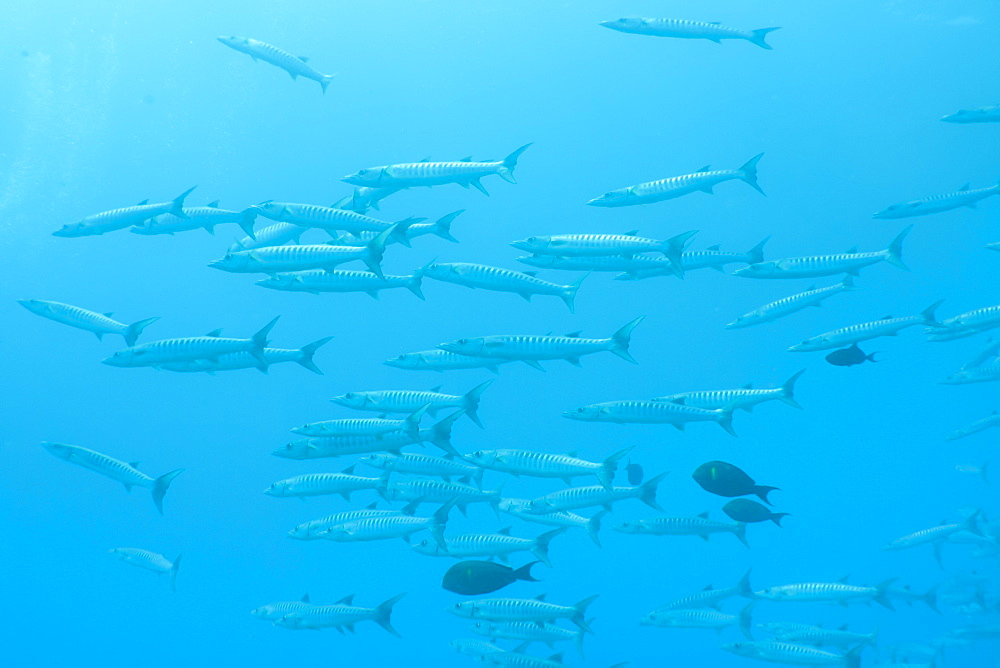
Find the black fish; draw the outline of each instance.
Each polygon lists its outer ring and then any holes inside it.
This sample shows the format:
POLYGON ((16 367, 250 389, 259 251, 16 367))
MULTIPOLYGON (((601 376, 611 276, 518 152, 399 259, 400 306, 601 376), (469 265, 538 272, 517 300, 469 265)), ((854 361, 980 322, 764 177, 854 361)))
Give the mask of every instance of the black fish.
POLYGON ((453 566, 445 573, 442 584, 444 589, 463 595, 476 595, 489 593, 500 589, 518 580, 537 582, 530 574, 531 567, 540 562, 536 561, 516 569, 492 562, 471 560, 458 563, 453 566))
POLYGON ((720 461, 712 461, 699 466, 692 475, 694 479, 702 488, 711 493, 727 497, 735 497, 754 494, 770 505, 767 496, 770 491, 780 489, 776 487, 756 485, 754 480, 743 471, 734 465, 720 461))
POLYGON ((754 523, 770 520, 780 527, 780 522, 782 518, 788 515, 788 513, 773 513, 771 510, 759 503, 750 499, 738 498, 727 503, 722 510, 732 519, 739 522, 754 523))
POLYGON ((826 356, 826 361, 833 365, 840 366, 851 366, 864 363, 865 361, 878 362, 875 358, 875 355, 884 351, 876 351, 870 354, 865 354, 859 347, 856 342, 850 347, 833 351, 826 356))
POLYGON ((636 486, 642 483, 643 477, 643 468, 638 464, 632 464, 629 458, 626 470, 629 484, 636 486))

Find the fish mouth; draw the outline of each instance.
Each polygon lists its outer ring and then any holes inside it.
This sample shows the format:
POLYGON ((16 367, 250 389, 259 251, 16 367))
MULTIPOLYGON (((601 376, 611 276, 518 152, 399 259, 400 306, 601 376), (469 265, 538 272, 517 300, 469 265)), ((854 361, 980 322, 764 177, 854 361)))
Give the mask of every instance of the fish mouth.
POLYGON ((588 206, 606 206, 607 204, 603 197, 598 197, 590 200, 585 203, 588 206))
POLYGON ((529 244, 524 241, 516 241, 508 244, 513 248, 524 251, 531 251, 532 249, 529 244))

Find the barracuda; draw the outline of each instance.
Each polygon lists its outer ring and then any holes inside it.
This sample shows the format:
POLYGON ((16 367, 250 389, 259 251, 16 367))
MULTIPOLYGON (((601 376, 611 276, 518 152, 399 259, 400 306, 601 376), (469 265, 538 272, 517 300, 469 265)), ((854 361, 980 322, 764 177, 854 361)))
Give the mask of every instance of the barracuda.
POLYGON ((585 276, 568 285, 561 285, 537 278, 534 274, 510 270, 484 265, 465 263, 431 263, 425 267, 426 277, 474 289, 478 288, 494 291, 515 293, 530 302, 532 295, 547 295, 560 297, 566 304, 571 313, 575 312, 574 299, 585 276))
POLYGON ((708 165, 693 173, 667 178, 610 191, 587 202, 589 206, 606 207, 621 207, 648 204, 673 199, 699 191, 709 194, 714 194, 713 187, 730 180, 741 180, 761 194, 765 194, 757 183, 757 164, 763 155, 762 153, 753 157, 737 169, 723 170, 711 170, 708 165))
POLYGON ((687 423, 708 421, 717 423, 732 436, 737 437, 732 425, 733 406, 711 410, 670 402, 631 400, 622 400, 589 405, 563 412, 563 417, 579 421, 592 422, 609 422, 619 424, 669 424, 683 432, 687 423))
POLYGON ((500 511, 514 516, 529 522, 551 526, 571 528, 577 527, 585 529, 592 540, 598 547, 602 547, 599 536, 602 521, 609 511, 601 510, 590 518, 584 517, 568 511, 559 511, 540 514, 531 513, 532 499, 522 499, 504 498, 498 505, 500 511))
POLYGON ((403 420, 393 420, 378 418, 362 418, 330 420, 306 424, 292 429, 293 433, 309 437, 358 436, 376 436, 396 431, 404 431, 415 439, 419 438, 419 428, 420 420, 427 411, 426 404, 403 420))
POLYGON ((312 606, 309 595, 305 594, 300 601, 285 601, 272 603, 261 606, 252 610, 250 614, 255 618, 266 621, 275 621, 290 613, 303 610, 312 606))
POLYGON ((368 518, 376 517, 395 516, 404 513, 398 510, 381 510, 374 508, 378 502, 374 502, 364 509, 340 512, 300 524, 285 534, 291 538, 304 541, 315 540, 322 538, 321 534, 332 527, 342 524, 368 518))
POLYGON ((1000 326, 1000 305, 996 305, 972 310, 942 321, 939 328, 924 330, 928 340, 933 342, 947 341, 970 336, 993 329, 1000 326))
POLYGON ((401 354, 396 357, 383 361, 385 365, 399 369, 433 371, 440 373, 450 370, 475 369, 486 369, 494 373, 499 374, 498 366, 515 361, 481 356, 475 356, 460 354, 438 349, 401 354))
POLYGON ((887 595, 887 589, 897 578, 892 578, 874 586, 862 586, 850 585, 843 581, 831 583, 825 582, 798 583, 771 587, 753 594, 757 598, 778 602, 832 602, 846 605, 852 601, 874 601, 891 610, 894 609, 887 595))
POLYGON ((908 267, 902 262, 902 244, 912 228, 912 224, 896 236, 885 250, 870 252, 857 252, 854 248, 845 253, 825 255, 787 258, 750 265, 732 273, 745 278, 770 279, 808 278, 846 274, 858 276, 862 268, 883 262, 890 264, 902 270, 909 271, 908 267))
POLYGON ((968 532, 977 536, 984 536, 983 532, 978 527, 978 521, 981 511, 977 509, 961 523, 947 523, 943 522, 937 526, 921 530, 896 539, 881 548, 886 551, 896 551, 929 544, 933 547, 935 558, 939 566, 943 567, 941 550, 944 542, 951 536, 960 532, 968 532))
POLYGON ((151 477, 135 469, 139 462, 126 463, 90 449, 78 446, 59 443, 43 442, 42 447, 50 453, 67 462, 95 472, 122 484, 129 493, 134 486, 142 487, 150 489, 153 501, 158 511, 163 514, 162 501, 171 483, 184 469, 176 469, 156 478, 151 477))
POLYGON ((1000 184, 984 188, 970 189, 970 184, 966 183, 962 188, 955 192, 892 205, 885 209, 874 214, 873 219, 898 219, 944 212, 962 207, 977 208, 977 202, 1000 193, 1000 184))
POLYGON ((663 37, 694 39, 704 39, 720 44, 722 40, 733 39, 740 39, 748 41, 766 50, 773 48, 765 42, 766 34, 781 28, 773 27, 747 31, 725 26, 717 22, 707 22, 676 19, 646 18, 622 18, 615 20, 603 21, 599 25, 624 33, 663 37))
POLYGON ((464 395, 451 395, 438 392, 438 388, 428 391, 391 390, 350 392, 330 399, 335 404, 353 409, 383 413, 411 413, 425 406, 432 416, 446 408, 463 409, 471 420, 479 427, 483 427, 477 413, 482 393, 492 384, 492 380, 479 384, 464 395))
POLYGON ((218 199, 204 207, 183 207, 183 217, 167 213, 131 227, 130 232, 146 236, 166 234, 172 235, 176 232, 204 229, 209 233, 214 235, 214 227, 221 224, 237 224, 251 240, 256 238, 254 228, 257 212, 253 207, 238 211, 220 209, 218 199))
POLYGON ((138 548, 115 548, 110 551, 127 564, 153 572, 159 575, 169 574, 171 589, 176 592, 176 577, 183 555, 178 555, 172 562, 161 554, 138 548))
POLYGON ((586 461, 571 455, 563 455, 544 453, 531 450, 504 449, 496 450, 479 450, 468 456, 469 460, 480 467, 517 476, 523 476, 561 479, 571 486, 573 478, 584 476, 595 476, 605 488, 610 488, 619 462, 632 448, 626 448, 615 453, 599 463, 586 461))
POLYGON ((586 632, 592 632, 584 617, 587 609, 599 596, 592 596, 572 606, 564 606, 547 602, 544 595, 533 599, 502 598, 473 600, 456 603, 446 610, 460 617, 498 622, 509 622, 528 621, 540 624, 557 621, 559 619, 568 619, 586 632))
POLYGON ((338 473, 320 473, 308 474, 278 481, 269 486, 264 493, 270 496, 286 498, 293 497, 302 498, 306 497, 338 494, 349 502, 352 492, 367 490, 374 490, 384 497, 390 473, 386 472, 382 476, 374 478, 353 475, 355 467, 353 465, 338 473))
MULTIPOLYGON (((721 250, 719 245, 712 246, 705 250, 691 251, 684 251, 679 258, 683 275, 690 271, 709 268, 723 273, 725 266, 732 263, 755 264, 764 261, 763 249, 770 237, 767 237, 752 248, 743 253, 721 250)), ((676 275, 668 261, 660 258, 653 257, 647 258, 637 256, 635 267, 624 270, 623 274, 616 276, 614 280, 638 280, 667 275, 676 275)))
POLYGON ((446 162, 429 162, 405 163, 362 169, 354 174, 346 176, 341 180, 354 185, 375 188, 403 188, 441 185, 455 183, 467 189, 471 186, 488 195, 480 181, 483 177, 495 174, 511 183, 516 183, 513 176, 513 171, 521 154, 533 144, 529 143, 519 148, 500 161, 475 162, 468 158, 462 161, 446 162))
POLYGON ((769 303, 741 316, 724 327, 727 329, 738 329, 775 321, 809 307, 820 307, 823 301, 837 294, 844 292, 857 291, 852 276, 846 276, 842 282, 836 285, 818 289, 814 286, 810 286, 807 291, 793 295, 769 303))
POLYGON ((352 195, 348 201, 349 208, 358 213, 364 214, 370 209, 380 210, 380 205, 381 200, 406 188, 380 188, 356 187, 352 195))
POLYGON ((550 513, 596 506, 600 506, 611 512, 613 502, 634 498, 657 510, 663 511, 656 500, 657 487, 668 474, 664 473, 656 476, 636 487, 616 487, 606 488, 600 485, 565 489, 532 500, 530 506, 526 507, 526 512, 537 515, 545 515, 550 513))
POLYGON ((454 557, 459 559, 481 557, 498 560, 505 564, 509 564, 509 555, 518 552, 530 552, 547 566, 552 567, 548 554, 549 545, 552 540, 566 531, 564 527, 541 534, 532 540, 510 536, 510 526, 494 534, 471 533, 447 538, 443 547, 435 542, 425 539, 411 546, 416 552, 430 556, 454 557))
POLYGON ((582 630, 571 630, 552 625, 527 622, 518 622, 496 623, 485 621, 479 621, 471 625, 470 629, 475 633, 494 639, 517 640, 523 643, 518 649, 524 649, 532 643, 543 643, 552 648, 556 642, 572 641, 579 654, 583 658, 583 641, 586 635, 582 630))
POLYGON ((255 62, 259 60, 275 66, 287 72, 294 81, 300 76, 318 82, 324 94, 329 84, 336 75, 328 75, 320 73, 308 64, 308 58, 295 56, 267 43, 241 36, 221 36, 216 39, 228 47, 250 56, 255 62))
POLYGON ((752 602, 743 608, 739 614, 727 614, 714 610, 707 609, 677 610, 660 610, 649 613, 640 620, 640 624, 665 628, 696 628, 720 630, 732 626, 737 626, 747 638, 752 639, 752 612, 756 603, 752 602))
POLYGON ((439 545, 445 545, 443 532, 446 527, 450 510, 455 505, 454 501, 449 501, 435 512, 432 517, 420 517, 402 514, 398 515, 364 518, 335 525, 320 534, 321 538, 337 542, 365 542, 401 538, 409 542, 413 534, 425 530, 429 530, 439 545))
MULTIPOLYGON (((458 243, 457 239, 451 235, 451 223, 465 210, 459 210, 448 214, 431 223, 415 223, 408 226, 402 233, 409 242, 418 237, 432 234, 453 243, 458 243)), ((363 232, 356 234, 341 235, 326 243, 334 245, 362 245, 368 242, 376 236, 376 232, 363 232)), ((402 242, 394 236, 387 240, 387 244, 402 242)))
POLYGON ((223 355, 247 352, 259 363, 256 367, 266 371, 267 363, 264 352, 269 341, 267 337, 277 320, 277 316, 249 339, 226 338, 221 336, 221 330, 216 330, 204 336, 160 340, 132 347, 119 351, 101 362, 114 367, 148 367, 159 368, 168 363, 181 363, 199 360, 218 361, 223 355))
POLYGON ((707 541, 712 533, 730 533, 737 537, 745 546, 749 547, 746 537, 746 524, 742 522, 722 522, 710 519, 707 511, 695 517, 661 517, 637 520, 625 522, 612 528, 622 533, 664 536, 670 535, 674 536, 689 535, 698 536, 707 541))
POLYGON ((248 236, 235 241, 229 248, 230 253, 261 248, 281 246, 290 242, 298 243, 302 234, 307 231, 307 228, 287 223, 279 223, 256 230, 254 239, 248 236))
POLYGON ((501 499, 502 486, 495 490, 482 490, 461 482, 447 482, 436 480, 411 479, 394 482, 388 487, 386 498, 391 501, 407 501, 417 506, 427 503, 443 503, 450 502, 457 506, 464 515, 469 504, 476 503, 488 503, 499 514, 498 505, 501 499))
POLYGON ((483 470, 475 466, 465 463, 463 459, 448 456, 444 458, 420 454, 408 453, 395 454, 389 453, 374 453, 360 459, 360 463, 382 470, 400 474, 406 474, 439 477, 450 483, 452 477, 468 478, 476 481, 477 486, 481 488, 482 482, 483 470))
POLYGON ((538 255, 547 255, 563 257, 618 256, 627 260, 643 253, 661 253, 669 262, 676 275, 683 276, 682 255, 685 245, 698 231, 688 231, 665 240, 658 240, 636 236, 636 231, 631 231, 625 234, 572 234, 529 237, 525 239, 511 242, 511 247, 538 255))
POLYGON ((375 608, 364 608, 353 605, 354 594, 342 598, 336 605, 322 606, 315 605, 305 609, 289 613, 275 621, 276 625, 291 629, 316 629, 329 628, 346 629, 353 632, 355 624, 364 621, 373 621, 393 635, 401 637, 391 624, 391 615, 394 605, 406 595, 400 594, 384 602, 375 608))
POLYGON ((368 232, 380 233, 387 230, 392 229, 391 237, 396 241, 406 246, 410 245, 406 230, 408 226, 427 219, 411 217, 393 223, 383 221, 348 210, 309 204, 280 202, 269 200, 251 207, 265 217, 275 221, 288 223, 308 228, 322 229, 332 235, 338 231, 343 231, 353 234, 368 232))
POLYGON ((453 342, 440 344, 438 348, 447 352, 470 356, 523 362, 539 370, 544 370, 538 361, 562 359, 580 367, 580 357, 599 352, 610 352, 632 363, 638 363, 628 352, 632 331, 646 316, 641 316, 626 324, 607 339, 594 339, 582 338, 576 333, 564 336, 514 335, 498 335, 474 338, 463 338, 453 342))
POLYGON ((1000 358, 988 364, 963 369, 951 375, 941 382, 944 384, 950 384, 954 385, 963 384, 969 384, 981 382, 991 382, 1000 381, 1000 358))
POLYGON ((422 288, 423 271, 418 269, 413 275, 383 275, 381 278, 373 273, 364 271, 330 270, 313 270, 300 272, 276 274, 255 282, 259 286, 285 292, 304 292, 316 295, 323 293, 338 293, 363 292, 375 299, 380 299, 380 290, 399 288, 406 288, 420 299, 424 299, 422 288))
POLYGON ((961 438, 967 437, 993 427, 1000 427, 1000 411, 995 410, 988 416, 953 432, 946 437, 947 440, 957 440, 961 438))
POLYGON ((61 229, 52 234, 58 237, 79 237, 97 235, 130 227, 141 223, 160 214, 170 213, 180 218, 188 217, 183 208, 184 199, 196 188, 192 187, 170 202, 150 204, 145 200, 137 205, 116 209, 85 217, 78 222, 64 225, 61 229))
POLYGON ((846 668, 860 668, 860 655, 865 645, 860 645, 844 655, 829 652, 810 647, 775 641, 757 641, 729 643, 722 645, 722 649, 744 657, 759 659, 767 662, 811 666, 829 665, 842 666, 846 668))
POLYGON ((716 608, 725 600, 738 596, 746 598, 753 598, 753 592, 750 582, 751 571, 749 569, 735 586, 723 588, 713 588, 709 586, 697 593, 677 599, 659 608, 655 612, 665 610, 678 610, 704 608, 716 608))
POLYGON ((274 364, 294 362, 319 375, 324 374, 313 362, 314 354, 320 347, 330 341, 334 337, 326 337, 297 349, 286 349, 264 348, 263 355, 267 368, 261 368, 257 359, 248 352, 239 352, 222 355, 214 360, 197 360, 186 362, 165 363, 158 367, 164 370, 178 372, 203 372, 212 375, 220 371, 238 370, 255 368, 267 374, 269 367, 274 364))
POLYGON ((935 311, 944 300, 940 300, 923 310, 919 315, 895 318, 888 316, 876 321, 857 324, 834 330, 803 341, 787 349, 792 352, 808 352, 847 347, 853 344, 872 339, 885 336, 897 336, 901 330, 914 326, 925 325, 937 328, 944 327, 935 319, 935 311))
POLYGON ((700 391, 680 393, 652 399, 656 402, 667 402, 709 410, 717 410, 729 407, 752 412, 754 406, 769 401, 777 400, 799 409, 802 408, 794 398, 795 382, 805 372, 805 368, 794 374, 779 387, 772 389, 752 389, 752 384, 733 390, 700 391))
POLYGON ((160 319, 158 316, 141 320, 128 325, 112 319, 113 313, 98 313, 70 305, 52 301, 30 299, 17 302, 33 313, 51 320, 93 333, 102 341, 104 334, 117 334, 123 337, 127 346, 134 346, 138 337, 146 327, 160 319))
POLYGON ((777 633, 775 639, 780 642, 801 643, 812 645, 830 645, 845 648, 849 648, 859 644, 875 647, 877 639, 877 632, 866 634, 847 631, 847 624, 834 629, 813 626, 806 626, 802 628, 777 633))
POLYGON ((966 110, 961 110, 953 114, 944 116, 940 120, 946 122, 963 124, 968 123, 1000 122, 1000 105, 996 105, 966 110))

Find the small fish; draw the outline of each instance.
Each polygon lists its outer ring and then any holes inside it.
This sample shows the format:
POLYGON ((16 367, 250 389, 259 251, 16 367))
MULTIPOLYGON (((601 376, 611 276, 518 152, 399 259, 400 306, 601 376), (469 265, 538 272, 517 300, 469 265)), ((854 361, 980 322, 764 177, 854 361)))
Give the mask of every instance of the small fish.
POLYGON ((449 502, 438 509, 432 517, 420 517, 405 514, 362 518, 333 526, 320 534, 321 538, 336 542, 363 542, 401 538, 408 541, 413 534, 423 530, 429 530, 440 546, 445 544, 443 533, 446 527, 450 510, 454 506, 454 502, 449 502))
POLYGON ((450 646, 461 654, 474 657, 482 661, 485 656, 496 653, 502 653, 506 651, 493 643, 474 639, 459 639, 450 641, 450 646))
POLYGON ((755 501, 743 498, 737 498, 727 503, 723 508, 723 512, 735 521, 747 523, 755 523, 770 520, 780 527, 782 518, 788 516, 788 513, 773 513, 770 509, 755 501))
POLYGON ((711 170, 709 164, 695 172, 639 184, 611 191, 589 201, 587 205, 601 207, 619 207, 648 204, 673 199, 699 191, 709 194, 714 194, 713 189, 716 185, 732 180, 741 180, 761 194, 765 194, 758 184, 757 177, 757 164, 762 157, 762 153, 753 157, 737 169, 721 170, 711 170))
POLYGON ((846 654, 838 654, 821 650, 817 648, 776 641, 749 641, 723 644, 722 649, 744 657, 758 659, 766 662, 799 665, 819 666, 826 665, 841 666, 845 668, 860 668, 860 655, 866 645, 859 645, 846 654))
POLYGON ((187 217, 183 209, 184 200, 196 187, 192 187, 173 200, 168 202, 150 204, 145 200, 137 205, 108 211, 86 217, 75 223, 65 225, 59 230, 52 234, 58 237, 78 237, 99 235, 137 225, 158 215, 168 213, 182 219, 187 217))
POLYGON ((353 630, 356 623, 363 621, 373 621, 393 635, 401 637, 391 624, 390 618, 394 605, 406 595, 400 594, 384 602, 375 608, 366 608, 353 606, 353 594, 340 600, 337 604, 325 606, 314 605, 304 609, 291 612, 274 622, 276 625, 291 629, 310 629, 333 628, 353 630))
POLYGON ((789 630, 776 634, 775 639, 780 642, 799 643, 817 646, 834 646, 847 649, 859 644, 875 647, 877 639, 877 632, 866 634, 847 631, 847 623, 838 628, 826 628, 818 626, 807 626, 793 630, 789 630))
POLYGON ((464 160, 451 162, 429 162, 407 163, 365 168, 340 180, 354 185, 376 188, 392 188, 427 187, 452 183, 460 185, 465 188, 474 187, 485 195, 489 195, 480 181, 485 176, 498 175, 506 181, 514 183, 513 171, 521 154, 533 144, 529 143, 517 149, 502 160, 498 161, 474 162, 469 158, 464 160))
POLYGON ((475 386, 463 395, 452 395, 440 393, 438 388, 428 391, 393 390, 373 391, 354 391, 332 398, 332 403, 357 410, 385 413, 410 414, 427 405, 428 414, 433 416, 442 409, 451 408, 463 409, 468 417, 479 427, 484 428, 478 416, 478 410, 482 393, 491 386, 494 381, 490 380, 475 386))
POLYGON ((967 426, 953 432, 946 437, 947 440, 955 440, 969 436, 980 432, 992 427, 1000 427, 1000 411, 992 411, 990 415, 967 426))
POLYGON ((989 477, 989 469, 990 461, 986 461, 982 465, 978 466, 963 464, 956 465, 955 469, 960 472, 979 475, 986 485, 991 485, 989 477))
POLYGON ((284 601, 267 604, 254 609, 250 613, 254 618, 266 621, 275 621, 287 614, 305 609, 311 606, 310 598, 307 593, 298 601, 284 601))
POLYGON ((221 36, 216 39, 221 43, 235 50, 250 56, 255 61, 260 60, 273 65, 286 71, 294 81, 299 76, 316 81, 320 84, 324 95, 328 86, 336 75, 328 75, 320 73, 308 64, 308 57, 297 57, 274 46, 251 38, 236 36, 221 36))
POLYGON ((137 470, 138 462, 126 463, 95 451, 78 446, 59 443, 43 442, 42 447, 55 456, 63 460, 94 472, 121 483, 129 493, 134 485, 150 489, 153 501, 161 515, 163 514, 162 501, 171 483, 184 469, 176 469, 156 478, 151 477, 137 470))
POLYGON ((335 419, 308 423, 292 429, 292 433, 309 437, 360 436, 376 436, 402 430, 413 436, 414 439, 418 438, 420 421, 429 408, 425 405, 412 413, 404 419, 366 418, 335 419))
POLYGON ((944 541, 953 534, 964 531, 979 536, 984 535, 978 527, 978 520, 981 510, 976 510, 960 523, 950 523, 942 522, 939 526, 921 530, 894 540, 882 547, 883 550, 892 551, 900 550, 927 544, 931 544, 934 549, 935 558, 939 565, 942 565, 941 548, 944 541))
POLYGON ((875 356, 884 351, 875 351, 869 354, 864 353, 855 341, 850 347, 834 351, 825 356, 826 361, 832 365, 841 366, 851 366, 861 364, 867 361, 873 362, 878 362, 875 356))
POLYGON ((813 285, 806 292, 800 293, 769 303, 739 317, 732 322, 725 325, 725 329, 734 329, 743 328, 774 321, 810 307, 820 307, 823 301, 836 294, 857 290, 854 284, 852 276, 846 276, 840 284, 818 289, 813 285))
POLYGON ((424 503, 453 503, 464 514, 469 504, 476 503, 488 503, 499 516, 498 505, 501 499, 501 488, 493 490, 482 490, 467 484, 469 478, 462 478, 460 482, 444 482, 439 480, 417 479, 406 479, 395 482, 388 487, 385 497, 391 501, 406 501, 418 506, 424 503))
POLYGON ((471 560, 458 563, 449 568, 443 577, 442 586, 446 590, 463 595, 480 595, 496 591, 516 581, 527 581, 534 582, 539 581, 531 576, 531 567, 540 562, 536 561, 516 569, 489 561, 477 561, 471 560))
POLYGON ((638 485, 642 483, 643 477, 643 471, 642 466, 637 463, 632 463, 629 458, 626 468, 627 478, 630 485, 638 485))
POLYGON ((567 511, 556 511, 548 513, 538 514, 532 512, 532 499, 521 499, 505 498, 497 505, 500 511, 527 521, 544 525, 571 528, 575 527, 584 528, 597 546, 601 547, 599 536, 602 519, 608 514, 608 510, 602 510, 589 518, 567 511))
POLYGON ((626 448, 615 453, 598 463, 583 460, 571 455, 562 455, 539 452, 534 450, 502 449, 494 450, 479 450, 467 456, 468 460, 480 467, 517 476, 524 476, 562 479, 568 485, 572 485, 573 478, 584 476, 595 476, 604 487, 610 488, 620 460, 632 448, 626 448))
POLYGON ((101 314, 74 306, 53 301, 26 299, 17 302, 33 313, 51 320, 93 333, 101 340, 105 334, 117 334, 123 337, 127 346, 133 346, 144 329, 161 318, 154 317, 141 320, 128 325, 114 320, 112 312, 101 314))
POLYGON ((706 587, 700 592, 677 599, 657 609, 658 610, 686 610, 702 608, 718 608, 723 601, 734 597, 753 598, 753 591, 750 581, 751 570, 748 570, 735 586, 721 588, 714 588, 710 585, 706 587))
POLYGON ((885 209, 874 214, 873 218, 882 220, 891 219, 898 219, 944 212, 962 207, 977 208, 977 202, 993 195, 1000 194, 1000 184, 984 188, 970 189, 971 184, 967 183, 956 192, 892 205, 885 209))
POLYGON ((780 489, 776 487, 756 485, 755 481, 743 471, 734 465, 716 460, 705 463, 698 467, 691 476, 704 490, 717 495, 727 497, 735 497, 749 495, 756 495, 769 505, 771 505, 767 498, 769 492, 780 489))
POLYGON ((544 515, 555 512, 598 506, 610 512, 614 502, 634 498, 657 510, 663 511, 656 500, 657 488, 668 473, 662 473, 635 487, 613 487, 609 488, 599 485, 564 489, 532 500, 530 506, 526 506, 526 512, 538 515, 544 515))
POLYGON ((114 554, 121 560, 133 566, 154 572, 158 575, 169 574, 171 589, 176 591, 176 578, 182 555, 178 555, 172 562, 161 554, 138 548, 115 548, 109 551, 114 554))
POLYGON ((746 524, 742 522, 728 523, 709 519, 709 512, 704 512, 695 517, 660 517, 628 521, 612 528, 622 533, 664 536, 671 535, 695 535, 707 541, 712 533, 731 533, 747 547, 749 547, 746 537, 746 524))
POLYGON ((600 25, 620 32, 643 35, 689 39, 706 39, 718 44, 727 39, 743 39, 766 50, 772 50, 771 46, 765 42, 765 35, 781 28, 772 27, 747 31, 724 26, 717 22, 707 22, 676 19, 644 18, 620 18, 616 20, 602 21, 600 25))
POLYGON ((790 377, 779 388, 769 389, 753 389, 752 384, 746 385, 739 389, 686 392, 652 399, 657 402, 669 402, 709 410, 716 410, 729 408, 740 409, 751 412, 756 405, 769 401, 776 400, 780 401, 795 408, 802 408, 794 398, 795 383, 805 370, 801 370, 790 377))
POLYGON ((996 122, 1000 122, 1000 105, 995 105, 967 110, 961 110, 953 114, 944 116, 940 120, 946 122, 962 124, 973 123, 996 122))

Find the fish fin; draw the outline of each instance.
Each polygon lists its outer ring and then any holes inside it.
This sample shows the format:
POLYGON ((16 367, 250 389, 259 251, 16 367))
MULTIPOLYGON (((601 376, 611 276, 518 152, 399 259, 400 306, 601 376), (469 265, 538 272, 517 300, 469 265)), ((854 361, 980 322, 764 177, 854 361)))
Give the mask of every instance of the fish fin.
POLYGON ((751 37, 746 39, 752 43, 766 50, 772 50, 772 48, 765 40, 767 34, 781 28, 779 27, 768 27, 770 28, 756 29, 751 31, 751 37))

